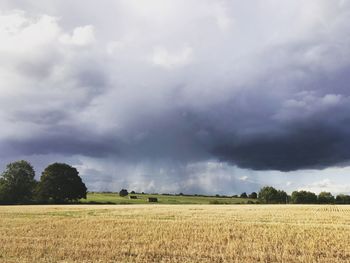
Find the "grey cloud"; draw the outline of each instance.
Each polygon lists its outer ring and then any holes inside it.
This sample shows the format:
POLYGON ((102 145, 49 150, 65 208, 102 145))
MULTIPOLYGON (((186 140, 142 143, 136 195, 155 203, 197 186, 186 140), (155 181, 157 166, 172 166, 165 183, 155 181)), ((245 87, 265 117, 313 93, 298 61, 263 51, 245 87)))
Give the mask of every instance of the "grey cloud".
POLYGON ((249 138, 241 138, 235 142, 234 136, 230 141, 225 141, 213 149, 213 153, 224 160, 232 162, 241 167, 259 170, 273 170, 288 171, 302 169, 320 169, 331 166, 338 165, 343 165, 350 158, 348 134, 341 131, 339 131, 339 127, 326 127, 322 124, 316 123, 312 123, 302 127, 292 127, 290 132, 283 134, 260 134, 260 136, 249 138))
POLYGON ((55 130, 50 130, 45 133, 41 132, 39 135, 34 134, 28 139, 9 139, 1 144, 3 150, 1 153, 2 156, 10 155, 14 156, 25 155, 29 156, 32 155, 57 154, 66 155, 85 155, 99 158, 107 156, 110 154, 118 155, 118 143, 111 137, 108 141, 105 137, 103 138, 85 131, 83 127, 82 129, 73 128, 69 126, 55 126, 55 130))

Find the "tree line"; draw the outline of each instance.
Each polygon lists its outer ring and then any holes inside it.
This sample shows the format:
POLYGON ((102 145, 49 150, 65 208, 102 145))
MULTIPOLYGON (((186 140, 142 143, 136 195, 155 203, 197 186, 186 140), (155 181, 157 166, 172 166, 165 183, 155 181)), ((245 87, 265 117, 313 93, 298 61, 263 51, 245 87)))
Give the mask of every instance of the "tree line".
POLYGON ((35 172, 32 165, 26 161, 22 160, 7 164, 5 171, 0 175, 0 204, 19 204, 42 203, 64 203, 76 201, 85 197, 86 199, 87 189, 80 176, 76 168, 64 163, 54 163, 47 166, 42 173, 39 181, 35 180, 35 172))
POLYGON ((270 186, 266 186, 261 188, 258 194, 258 198, 259 202, 269 204, 284 204, 288 203, 295 204, 350 204, 350 195, 340 194, 335 197, 329 192, 321 192, 317 195, 313 192, 301 190, 302 191, 293 191, 291 195, 288 195, 285 191, 276 189, 270 186))

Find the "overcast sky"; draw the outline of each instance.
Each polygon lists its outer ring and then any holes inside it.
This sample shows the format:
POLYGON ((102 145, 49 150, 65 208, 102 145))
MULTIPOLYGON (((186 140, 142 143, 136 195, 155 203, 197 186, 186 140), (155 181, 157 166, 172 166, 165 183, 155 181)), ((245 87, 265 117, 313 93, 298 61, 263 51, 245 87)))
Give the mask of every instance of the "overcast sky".
POLYGON ((53 162, 66 162, 78 168, 90 191, 97 190, 117 191, 124 187, 130 190, 150 192, 166 192, 238 194, 244 191, 257 191, 262 185, 271 185, 289 192, 296 189, 350 193, 350 1, 338 0, 262 0, 242 1, 176 0, 121 1, 54 0, 0 0, 0 168, 4 170, 6 163, 20 159, 26 159, 34 164, 38 179, 44 167, 53 162))

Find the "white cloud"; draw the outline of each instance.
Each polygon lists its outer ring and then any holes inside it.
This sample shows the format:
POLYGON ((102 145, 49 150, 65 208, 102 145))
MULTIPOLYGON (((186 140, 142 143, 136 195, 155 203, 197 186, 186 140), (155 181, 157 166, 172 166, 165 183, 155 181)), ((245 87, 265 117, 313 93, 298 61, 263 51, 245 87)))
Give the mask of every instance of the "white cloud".
POLYGON ((350 191, 350 184, 346 183, 344 184, 337 182, 336 182, 328 178, 326 178, 319 181, 314 182, 310 184, 300 188, 299 190, 306 190, 314 192, 318 194, 318 193, 323 192, 330 192, 334 194, 344 193, 348 194, 350 191))
POLYGON ((53 44, 53 42, 61 32, 61 31, 57 23, 57 19, 47 15, 43 15, 35 17, 29 17, 25 12, 17 11, 12 12, 0 13, 0 52, 6 52, 6 56, 15 55, 26 55, 26 53, 36 51, 42 47, 53 44))
POLYGON ((154 49, 154 53, 152 58, 152 62, 156 65, 169 69, 186 65, 190 63, 192 59, 192 52, 193 54, 192 48, 188 47, 183 48, 178 51, 172 52, 168 51, 166 48, 162 47, 157 47, 154 49))
POLYGON ((247 176, 241 176, 243 177, 239 177, 239 180, 243 181, 247 181, 249 177, 247 176))
POLYGON ((233 21, 232 17, 228 14, 227 9, 228 7, 224 5, 221 3, 222 4, 217 4, 215 5, 216 13, 216 18, 218 27, 224 32, 229 30, 233 25, 233 21))
POLYGON ((94 32, 94 28, 91 24, 86 26, 80 27, 75 28, 72 34, 71 35, 67 34, 65 34, 60 37, 60 41, 65 44, 67 44, 79 46, 85 46, 90 44, 94 42, 95 40, 94 32))
POLYGON ((121 41, 110 41, 112 42, 108 42, 106 46, 106 51, 109 55, 113 55, 119 51, 124 47, 125 47, 125 44, 121 41))

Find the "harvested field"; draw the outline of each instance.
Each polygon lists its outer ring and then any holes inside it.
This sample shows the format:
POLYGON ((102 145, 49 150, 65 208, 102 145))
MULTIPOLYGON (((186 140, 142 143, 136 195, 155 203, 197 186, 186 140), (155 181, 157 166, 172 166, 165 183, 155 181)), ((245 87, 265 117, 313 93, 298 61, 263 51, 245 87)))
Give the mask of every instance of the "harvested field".
POLYGON ((0 206, 0 262, 328 262, 350 262, 350 206, 320 205, 199 205, 71 205, 60 206, 49 205, 45 206, 0 206))

